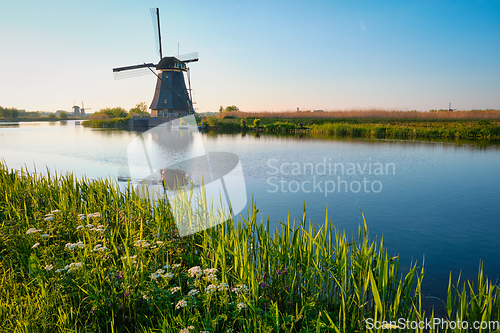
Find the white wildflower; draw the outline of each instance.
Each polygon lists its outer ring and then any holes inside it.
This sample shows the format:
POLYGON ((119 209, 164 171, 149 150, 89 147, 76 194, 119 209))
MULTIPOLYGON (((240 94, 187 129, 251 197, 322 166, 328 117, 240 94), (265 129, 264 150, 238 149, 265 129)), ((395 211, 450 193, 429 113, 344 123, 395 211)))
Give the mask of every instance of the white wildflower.
POLYGON ((86 219, 86 216, 84 215, 80 216, 79 215, 79 220, 83 220, 86 219))
POLYGON ((216 291, 217 289, 217 287, 213 284, 211 284, 205 288, 205 292, 208 294, 209 294, 216 291))
POLYGON ((155 249, 156 247, 156 245, 154 245, 149 248, 151 249, 155 249))
POLYGON ((174 264, 173 263, 172 268, 176 268, 181 267, 181 264, 174 264))
POLYGON ((50 265, 47 265, 43 268, 48 271, 49 271, 53 269, 53 265, 51 263, 50 265))
POLYGON ((218 272, 217 268, 211 268, 203 270, 204 274, 207 276, 213 275, 217 272, 218 272))
POLYGON ((163 275, 162 276, 162 277, 171 279, 172 278, 174 277, 174 274, 169 272, 163 275))
POLYGON ((199 294, 199 290, 195 289, 193 289, 189 291, 188 296, 194 296, 198 294, 199 294))
POLYGON ((56 273, 60 273, 66 270, 64 269, 66 268, 60 268, 62 269, 58 269, 57 268, 56 273))
POLYGON ((76 230, 79 230, 85 227, 82 225, 78 225, 80 226, 77 226, 76 230))
POLYGON ((240 284, 230 290, 234 293, 245 292, 249 291, 248 290, 248 287, 244 284, 240 284))
POLYGON ((53 214, 54 213, 58 213, 61 211, 57 209, 50 212, 53 214))
POLYGON ((46 237, 50 237, 50 235, 48 234, 43 234, 40 236, 45 238, 46 237))
POLYGON ((248 307, 247 306, 245 303, 238 303, 237 306, 238 310, 241 310, 248 307))
POLYGON ((41 244, 37 242, 38 243, 35 243, 32 247, 32 249, 38 248, 37 247, 41 244))
POLYGON ((170 293, 173 294, 174 294, 178 291, 181 291, 181 287, 173 287, 170 289, 170 293))
POLYGON ((106 227, 103 225, 98 225, 97 228, 101 228, 103 229, 106 227))
POLYGON ((96 217, 100 217, 100 215, 101 217, 100 212, 94 212, 93 214, 89 214, 89 216, 96 217))
POLYGON ((148 247, 151 245, 145 240, 138 240, 134 242, 134 246, 139 247, 148 247))
POLYGON ((150 297, 145 294, 141 297, 147 301, 149 301, 150 297))
POLYGON ((91 252, 102 251, 108 250, 106 249, 108 248, 101 245, 103 244, 97 244, 97 246, 96 244, 91 252))
POLYGON ((78 263, 72 263, 66 266, 65 267, 65 268, 68 272, 72 272, 70 271, 75 270, 80 268, 84 265, 80 262, 76 262, 78 263))
POLYGON ((219 283, 218 290, 221 291, 226 291, 230 288, 229 287, 227 283, 221 283, 220 285, 219 283))
POLYGON ((176 309, 179 309, 187 306, 188 305, 187 301, 186 301, 182 299, 181 301, 180 299, 176 305, 176 309))
POLYGON ((46 221, 50 221, 54 219, 54 216, 49 216, 44 219, 46 221))
POLYGON ((137 255, 135 255, 133 256, 128 257, 126 256, 121 257, 122 260, 127 260, 128 258, 132 259, 136 259, 137 257, 137 255))
POLYGON ((34 228, 31 228, 27 230, 26 233, 26 234, 30 234, 40 232, 44 231, 43 230, 34 228))
POLYGON ((216 275, 210 275, 207 277, 205 278, 210 282, 216 282, 218 281, 218 277, 217 279, 216 275))
POLYGON ((190 277, 198 277, 202 274, 202 270, 201 270, 200 266, 194 266, 188 270, 190 277))
POLYGON ((156 244, 159 246, 163 245, 165 243, 162 241, 156 241, 156 244))
POLYGON ((91 224, 87 224, 86 227, 90 229, 91 228, 93 228, 93 225, 91 224))

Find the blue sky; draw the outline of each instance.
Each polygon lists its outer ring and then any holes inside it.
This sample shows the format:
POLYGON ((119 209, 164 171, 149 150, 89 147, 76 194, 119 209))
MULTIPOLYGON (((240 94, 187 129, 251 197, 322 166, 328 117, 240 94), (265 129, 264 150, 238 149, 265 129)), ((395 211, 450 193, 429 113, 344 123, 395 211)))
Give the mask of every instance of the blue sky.
POLYGON ((92 112, 104 107, 122 106, 128 109, 142 101, 150 104, 157 79, 152 75, 114 81, 111 68, 158 61, 149 7, 160 7, 164 55, 175 55, 180 42, 180 53, 199 52, 200 61, 191 65, 191 78, 195 101, 200 112, 218 110, 219 106, 236 105, 245 111, 315 109, 383 108, 387 109, 420 110, 447 108, 450 101, 454 109, 500 108, 500 3, 495 1, 241 1, 112 1, 30 1, 2 2, 0 6, 0 58, 0 105, 30 110, 70 110, 74 100, 79 104, 83 101, 92 112))

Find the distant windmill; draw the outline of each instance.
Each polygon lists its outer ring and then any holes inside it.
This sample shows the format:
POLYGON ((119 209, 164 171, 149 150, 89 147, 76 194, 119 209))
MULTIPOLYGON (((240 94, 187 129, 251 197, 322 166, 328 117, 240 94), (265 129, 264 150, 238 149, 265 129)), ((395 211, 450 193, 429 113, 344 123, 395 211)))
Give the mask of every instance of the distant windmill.
POLYGON ((87 115, 85 113, 85 110, 89 110, 92 108, 86 108, 85 109, 84 104, 82 100, 82 106, 80 110, 81 115, 83 116, 87 115))
POLYGON ((138 70, 147 68, 157 76, 157 81, 156 88, 152 102, 150 106, 152 117, 179 117, 194 113, 191 93, 189 69, 185 64, 198 61, 198 53, 196 52, 175 57, 174 56, 162 57, 159 8, 152 8, 151 11, 157 44, 157 51, 160 57, 159 64, 147 63, 124 67, 114 68, 115 78, 134 76, 135 74, 119 75, 126 71, 138 70), (187 72, 189 88, 189 94, 184 77, 184 72, 187 72), (153 66, 159 73, 154 73, 153 66))

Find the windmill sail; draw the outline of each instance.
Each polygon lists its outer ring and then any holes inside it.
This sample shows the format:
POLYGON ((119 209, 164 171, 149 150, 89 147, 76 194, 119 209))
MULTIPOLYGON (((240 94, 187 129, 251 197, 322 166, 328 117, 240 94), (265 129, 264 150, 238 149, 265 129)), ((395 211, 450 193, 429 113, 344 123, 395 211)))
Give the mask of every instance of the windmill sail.
POLYGON ((154 34, 156 46, 156 50, 161 60, 163 58, 162 54, 161 41, 160 25, 159 12, 159 8, 151 8, 150 10, 153 24, 154 34))
POLYGON ((199 60, 198 56, 198 52, 195 52, 191 53, 185 54, 178 56, 178 58, 179 60, 184 63, 195 62, 199 60))
POLYGON ((147 75, 151 73, 150 69, 148 68, 154 67, 152 68, 156 67, 156 65, 152 63, 146 63, 138 65, 130 66, 114 68, 113 70, 114 78, 115 80, 119 79, 123 79, 145 75, 147 75))

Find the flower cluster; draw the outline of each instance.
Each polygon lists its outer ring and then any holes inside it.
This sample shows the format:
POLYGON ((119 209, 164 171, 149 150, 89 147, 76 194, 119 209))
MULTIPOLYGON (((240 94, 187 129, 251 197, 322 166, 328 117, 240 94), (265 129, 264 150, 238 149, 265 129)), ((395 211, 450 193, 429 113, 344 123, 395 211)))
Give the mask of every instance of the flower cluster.
MULTIPOLYGON (((74 270, 76 270, 84 266, 83 265, 81 262, 76 262, 78 263, 72 263, 68 265, 67 264, 64 268, 58 269, 55 271, 58 273, 65 271, 69 272, 68 273, 74 270)), ((48 270, 49 270, 53 268, 52 265, 48 265, 44 268, 48 270), (50 269, 47 269, 47 267, 50 267, 50 269)))
POLYGON ((179 333, 190 333, 190 331, 195 329, 194 326, 187 326, 189 327, 180 330, 179 333))
POLYGON ((200 277, 203 273, 203 272, 200 267, 201 266, 194 266, 188 270, 188 274, 193 278, 193 277, 196 278, 200 277))
POLYGON ((197 289, 193 289, 189 291, 188 296, 194 296, 198 294, 199 294, 199 290, 197 289))
POLYGON ((85 246, 83 242, 81 241, 80 241, 76 243, 68 243, 64 246, 70 250, 73 250, 78 247, 79 248, 84 248, 85 246))
POLYGON ((210 282, 217 282, 218 280, 216 274, 217 271, 219 271, 215 268, 204 269, 203 272, 204 274, 206 279, 210 282))
POLYGON ((102 244, 97 244, 93 249, 92 251, 91 249, 91 252, 104 251, 108 249, 107 247, 102 246, 102 244))
POLYGON ((146 240, 138 240, 134 242, 134 246, 139 247, 148 247, 150 246, 150 242, 149 244, 146 240))
POLYGON ((170 289, 170 293, 173 294, 174 294, 178 291, 180 291, 183 289, 180 287, 173 287, 170 289))
POLYGON ((239 310, 243 310, 241 309, 247 308, 247 305, 244 303, 241 302, 237 304, 238 311, 239 310))
POLYGON ((208 294, 210 294, 216 291, 217 291, 217 286, 213 284, 211 284, 205 288, 205 292, 208 294))
POLYGON ((183 300, 179 300, 175 307, 177 309, 179 309, 187 306, 188 305, 187 301, 186 301, 182 299, 183 300))
POLYGON ((43 230, 34 228, 31 228, 27 230, 26 233, 26 234, 30 234, 39 232, 43 232, 43 230))
POLYGON ((237 286, 232 288, 231 291, 234 293, 243 293, 248 291, 248 287, 244 284, 238 284, 237 286))
POLYGON ((226 283, 220 283, 218 287, 218 291, 228 291, 229 289, 229 285, 226 283))
POLYGON ((157 271, 151 274, 151 278, 152 280, 156 280, 159 277, 168 278, 170 279, 174 277, 174 274, 169 272, 165 273, 165 270, 163 269, 158 269, 157 271))
POLYGON ((137 257, 137 255, 133 255, 133 256, 128 257, 126 256, 120 258, 123 260, 125 260, 130 259, 133 264, 137 263, 137 261, 135 260, 137 257))

